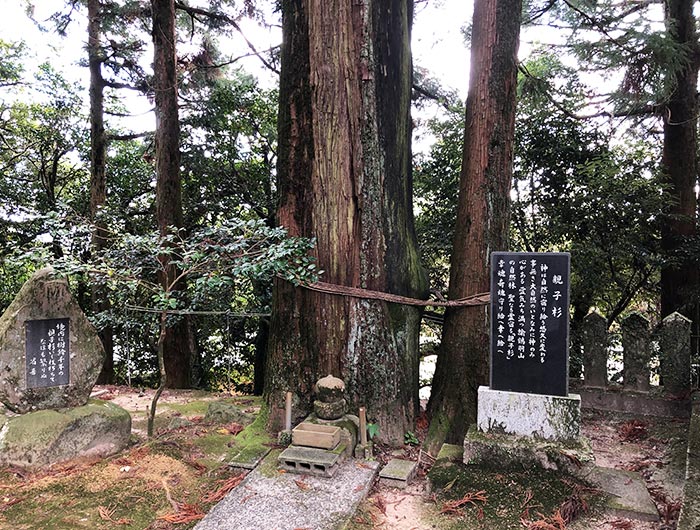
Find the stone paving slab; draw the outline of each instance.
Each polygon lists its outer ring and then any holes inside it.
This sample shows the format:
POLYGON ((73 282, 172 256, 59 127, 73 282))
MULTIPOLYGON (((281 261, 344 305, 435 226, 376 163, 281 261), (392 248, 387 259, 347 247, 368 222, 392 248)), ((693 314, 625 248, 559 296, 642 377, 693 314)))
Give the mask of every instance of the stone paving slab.
POLYGON ((388 486, 403 489, 407 487, 408 483, 415 475, 417 468, 417 462, 395 458, 390 460, 386 465, 379 473, 380 482, 388 486))
POLYGON ((629 471, 609 468, 595 467, 587 479, 610 496, 605 507, 617 516, 644 521, 659 521, 659 515, 655 505, 640 474, 629 471))
POLYGON ((340 464, 337 472, 333 478, 328 478, 287 473, 280 473, 277 469, 277 462, 280 452, 276 450, 271 452, 258 467, 254 470, 195 526, 195 530, 291 530, 302 528, 313 530, 335 530, 344 526, 354 514, 358 504, 367 495, 377 473, 378 463, 350 459, 340 464))
POLYGON ((270 453, 270 448, 264 447, 260 452, 252 453, 249 451, 239 451, 233 455, 228 463, 229 467, 250 470, 255 469, 266 455, 270 453))

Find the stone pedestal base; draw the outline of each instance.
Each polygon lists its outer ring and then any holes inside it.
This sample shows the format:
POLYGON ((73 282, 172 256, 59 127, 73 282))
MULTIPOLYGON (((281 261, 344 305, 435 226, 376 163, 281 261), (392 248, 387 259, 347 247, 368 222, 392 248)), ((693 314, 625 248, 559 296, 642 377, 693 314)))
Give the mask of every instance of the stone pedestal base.
POLYGON ((479 431, 486 433, 517 435, 556 441, 577 440, 580 434, 581 412, 581 401, 580 396, 572 394, 567 397, 500 391, 481 386, 478 390, 477 424, 479 431))
POLYGON ((24 467, 45 466, 81 457, 96 456, 107 456, 117 453, 127 446, 131 432, 131 417, 127 411, 112 403, 92 399, 86 406, 57 410, 42 410, 0 420, 0 465, 14 465, 24 467))
POLYGON ((468 465, 477 465, 492 468, 520 468, 535 467, 562 472, 574 476, 585 478, 591 471, 595 462, 591 448, 587 441, 583 438, 565 443, 505 434, 485 433, 479 431, 473 424, 466 435, 464 443, 463 462, 468 465))
POLYGON ((464 441, 463 463, 494 467, 536 467, 559 471, 576 476, 586 476, 594 464, 593 454, 587 441, 580 437, 581 401, 577 394, 565 397, 500 391, 481 386, 478 391, 477 425, 471 426, 464 441))

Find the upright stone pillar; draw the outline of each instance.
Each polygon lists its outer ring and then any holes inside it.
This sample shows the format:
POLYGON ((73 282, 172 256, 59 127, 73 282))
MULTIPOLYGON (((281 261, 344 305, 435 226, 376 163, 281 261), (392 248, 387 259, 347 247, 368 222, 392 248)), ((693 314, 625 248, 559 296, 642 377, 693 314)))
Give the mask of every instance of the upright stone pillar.
POLYGON ((690 365, 691 361, 691 347, 690 340, 692 321, 677 312, 675 312, 663 319, 659 331, 659 342, 662 380, 665 394, 674 395, 683 395, 690 393, 691 383, 690 365))
POLYGON ((649 320, 640 313, 634 312, 627 317, 621 322, 623 354, 623 385, 626 390, 632 390, 648 392, 650 388, 649 378, 650 374, 650 341, 649 320))
POLYGON ((592 387, 605 388, 607 384, 607 347, 608 343, 607 328, 607 321, 603 316, 596 312, 592 312, 585 317, 582 324, 581 337, 583 349, 584 375, 584 384, 588 387, 592 387))

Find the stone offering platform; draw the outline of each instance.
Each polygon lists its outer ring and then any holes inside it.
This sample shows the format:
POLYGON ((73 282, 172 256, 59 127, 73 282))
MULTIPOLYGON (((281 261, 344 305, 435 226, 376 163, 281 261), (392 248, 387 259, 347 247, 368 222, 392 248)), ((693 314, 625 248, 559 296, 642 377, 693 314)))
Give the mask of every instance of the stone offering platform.
POLYGON ((280 472, 276 467, 280 451, 272 451, 255 470, 250 473, 238 487, 233 490, 195 526, 195 530, 248 530, 255 529, 278 530, 292 530, 302 528, 318 530, 332 530, 344 527, 354 514, 358 505, 368 493, 379 467, 377 462, 360 462, 349 459, 340 464, 333 478, 328 478, 280 472))

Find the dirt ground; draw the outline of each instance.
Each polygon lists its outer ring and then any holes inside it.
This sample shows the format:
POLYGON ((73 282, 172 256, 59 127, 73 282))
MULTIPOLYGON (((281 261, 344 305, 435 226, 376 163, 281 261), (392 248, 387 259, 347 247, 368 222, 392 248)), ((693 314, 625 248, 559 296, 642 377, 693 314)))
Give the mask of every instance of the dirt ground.
MULTIPOLYGON (((687 420, 645 417, 637 417, 621 414, 584 411, 582 430, 584 436, 590 440, 597 465, 639 472, 643 477, 661 516, 660 522, 646 522, 618 517, 597 506, 565 527, 570 530, 674 530, 680 507, 685 468, 685 454, 687 443, 687 420)), ((426 482, 423 478, 416 481, 405 490, 376 486, 361 508, 362 517, 356 519, 356 528, 367 528, 387 530, 420 530, 461 528, 451 523, 448 516, 440 514, 441 506, 426 491, 426 482)), ((542 526, 531 526, 535 530, 561 530, 556 526, 542 526)))
MULTIPOLYGON (((224 398, 252 416, 259 410, 259 400, 245 396, 234 396, 194 391, 165 391, 161 397, 156 425, 158 436, 152 441, 145 440, 146 412, 154 391, 125 387, 99 386, 94 389, 100 399, 109 400, 129 410, 133 418, 134 444, 123 453, 102 461, 81 462, 30 473, 14 469, 0 470, 0 530, 55 530, 96 529, 171 530, 190 528, 217 502, 216 498, 243 478, 225 466, 226 458, 239 435, 240 425, 210 425, 203 421, 209 402, 224 398), (177 426, 176 419, 187 420, 187 426, 177 426)), ((687 421, 630 416, 584 411, 583 434, 590 440, 598 465, 635 471, 641 474, 661 514, 661 522, 645 523, 620 518, 606 512, 596 505, 565 527, 569 530, 672 530, 675 526, 683 482, 687 431, 687 421)), ((393 456, 420 460, 423 464, 416 480, 405 490, 376 486, 361 506, 352 524, 352 530, 379 529, 387 530, 474 529, 502 530, 494 526, 485 527, 477 521, 475 510, 473 526, 442 512, 446 501, 427 493, 425 475, 430 459, 412 445, 399 449, 386 449, 376 455, 381 462, 393 456)), ((529 526, 532 530, 563 530, 562 526, 529 526)), ((420 439, 427 426, 424 418, 416 433, 420 439)), ((266 438, 259 443, 274 443, 266 438)), ((512 502, 520 503, 514 493, 512 502)))

